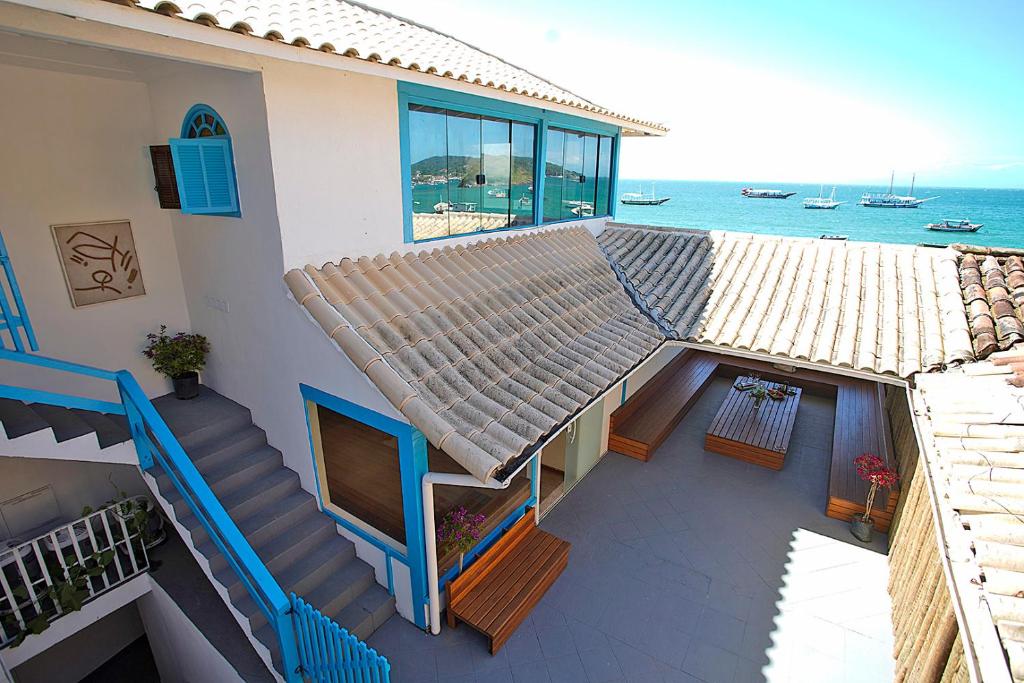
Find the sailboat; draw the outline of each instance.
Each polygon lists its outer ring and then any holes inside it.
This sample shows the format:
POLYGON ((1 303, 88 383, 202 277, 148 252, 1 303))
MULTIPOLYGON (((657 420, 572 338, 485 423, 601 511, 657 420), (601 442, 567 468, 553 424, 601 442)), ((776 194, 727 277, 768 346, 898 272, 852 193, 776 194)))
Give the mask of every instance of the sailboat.
POLYGON ((938 198, 938 196, 920 199, 913 196, 914 183, 916 179, 916 173, 914 174, 910 188, 907 196, 902 196, 894 195, 892 191, 893 187, 894 171, 891 176, 889 189, 887 193, 865 193, 862 197, 859 203, 862 206, 874 208, 917 208, 926 201, 930 201, 938 198))
POLYGON ((620 197, 621 204, 630 205, 657 206, 665 203, 670 200, 670 197, 657 197, 655 193, 654 183, 652 181, 650 194, 643 194, 641 186, 641 192, 631 193, 623 193, 620 197))
POLYGON ((823 186, 820 186, 818 198, 804 198, 803 203, 804 209, 834 209, 845 202, 835 200, 835 196, 836 188, 833 186, 830 197, 823 197, 823 186))

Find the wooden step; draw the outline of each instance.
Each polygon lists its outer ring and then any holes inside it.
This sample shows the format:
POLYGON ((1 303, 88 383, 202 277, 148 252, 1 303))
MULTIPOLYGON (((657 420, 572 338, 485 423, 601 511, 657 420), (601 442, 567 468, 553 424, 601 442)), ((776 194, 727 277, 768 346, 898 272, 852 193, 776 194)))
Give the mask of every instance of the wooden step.
POLYGON ((454 628, 459 620, 490 638, 490 653, 495 655, 567 566, 570 543, 536 527, 533 509, 527 509, 526 514, 515 524, 490 548, 456 579, 447 584, 448 607, 447 620, 450 627, 454 628))

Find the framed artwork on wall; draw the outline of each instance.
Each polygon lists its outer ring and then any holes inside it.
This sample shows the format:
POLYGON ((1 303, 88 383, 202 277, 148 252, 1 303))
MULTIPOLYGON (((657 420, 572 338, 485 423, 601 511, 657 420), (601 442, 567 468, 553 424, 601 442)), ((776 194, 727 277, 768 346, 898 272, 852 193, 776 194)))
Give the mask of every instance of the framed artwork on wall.
POLYGON ((136 251, 130 221, 126 220, 55 225, 51 228, 71 302, 74 308, 144 295, 145 291, 140 264, 136 251))

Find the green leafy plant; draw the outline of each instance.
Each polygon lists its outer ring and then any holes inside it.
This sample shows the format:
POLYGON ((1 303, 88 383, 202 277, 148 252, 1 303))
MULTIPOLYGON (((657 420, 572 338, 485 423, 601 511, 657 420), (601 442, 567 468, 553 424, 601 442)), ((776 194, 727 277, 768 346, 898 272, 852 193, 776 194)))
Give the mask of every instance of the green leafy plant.
POLYGON ((47 557, 46 564, 54 583, 44 590, 37 591, 33 600, 24 584, 12 588, 11 592, 25 621, 24 628, 19 621, 13 606, 0 613, 5 632, 14 634, 10 642, 10 647, 17 647, 30 635, 40 634, 46 630, 56 615, 79 611, 89 597, 88 580, 103 575, 114 558, 114 550, 105 550, 88 555, 80 562, 74 553, 63 556, 64 568, 57 562, 55 557, 47 557))
POLYGON ((153 369, 173 379, 185 376, 192 372, 198 372, 204 368, 210 344, 204 335, 181 332, 168 336, 166 325, 161 325, 159 332, 147 334, 148 343, 142 354, 152 361, 153 369))
MULTIPOLYGON (((156 538, 150 529, 151 509, 151 504, 148 498, 141 496, 134 497, 118 487, 113 480, 112 475, 108 474, 108 481, 115 490, 116 495, 102 504, 101 509, 111 507, 116 515, 125 521, 130 535, 138 534, 144 544, 148 547, 156 538)), ((82 511, 82 517, 86 517, 96 511, 90 506, 85 506, 82 511)), ((122 540, 120 531, 115 524, 112 530, 117 541, 122 540)))

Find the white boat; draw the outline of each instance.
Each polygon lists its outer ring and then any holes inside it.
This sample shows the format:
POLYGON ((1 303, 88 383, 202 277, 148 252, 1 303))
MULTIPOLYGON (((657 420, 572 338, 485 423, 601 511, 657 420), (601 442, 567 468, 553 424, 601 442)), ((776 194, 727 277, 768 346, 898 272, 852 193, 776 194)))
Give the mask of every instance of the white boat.
POLYGON ((588 203, 584 202, 570 209, 572 214, 579 217, 590 217, 594 216, 594 206, 588 203))
POLYGON ((476 212, 477 208, 477 203, 473 202, 454 202, 450 201, 446 202, 442 201, 435 204, 433 207, 435 213, 442 214, 449 211, 456 212, 476 212))
POLYGON ((488 196, 496 198, 508 198, 508 191, 504 189, 495 188, 490 190, 487 192, 488 196))
POLYGON ((819 239, 826 240, 831 240, 844 241, 848 240, 848 236, 839 234, 822 234, 819 239))
POLYGON ((670 197, 657 197, 654 188, 654 184, 652 181, 650 194, 644 194, 641 186, 641 192, 629 193, 623 193, 620 197, 621 203, 625 205, 654 206, 663 204, 670 200, 670 197))
POLYGON ((874 208, 917 208, 926 201, 930 201, 938 198, 938 196, 926 198, 917 198, 913 196, 914 181, 916 180, 916 173, 913 178, 908 195, 904 196, 896 195, 892 193, 894 172, 890 180, 890 184, 888 192, 884 193, 865 193, 862 197, 859 203, 862 206, 874 208))
POLYGON ((945 219, 937 223, 930 223, 925 226, 928 230, 947 232, 975 232, 981 228, 984 224, 974 224, 965 219, 945 219))
POLYGON ((786 199, 796 194, 796 192, 786 192, 781 190, 773 189, 743 188, 740 193, 745 197, 750 198, 775 199, 786 199))
POLYGON ((804 209, 834 209, 846 202, 835 201, 835 193, 836 189, 834 186, 829 197, 823 197, 823 186, 819 191, 819 196, 815 198, 804 198, 803 203, 804 209))

